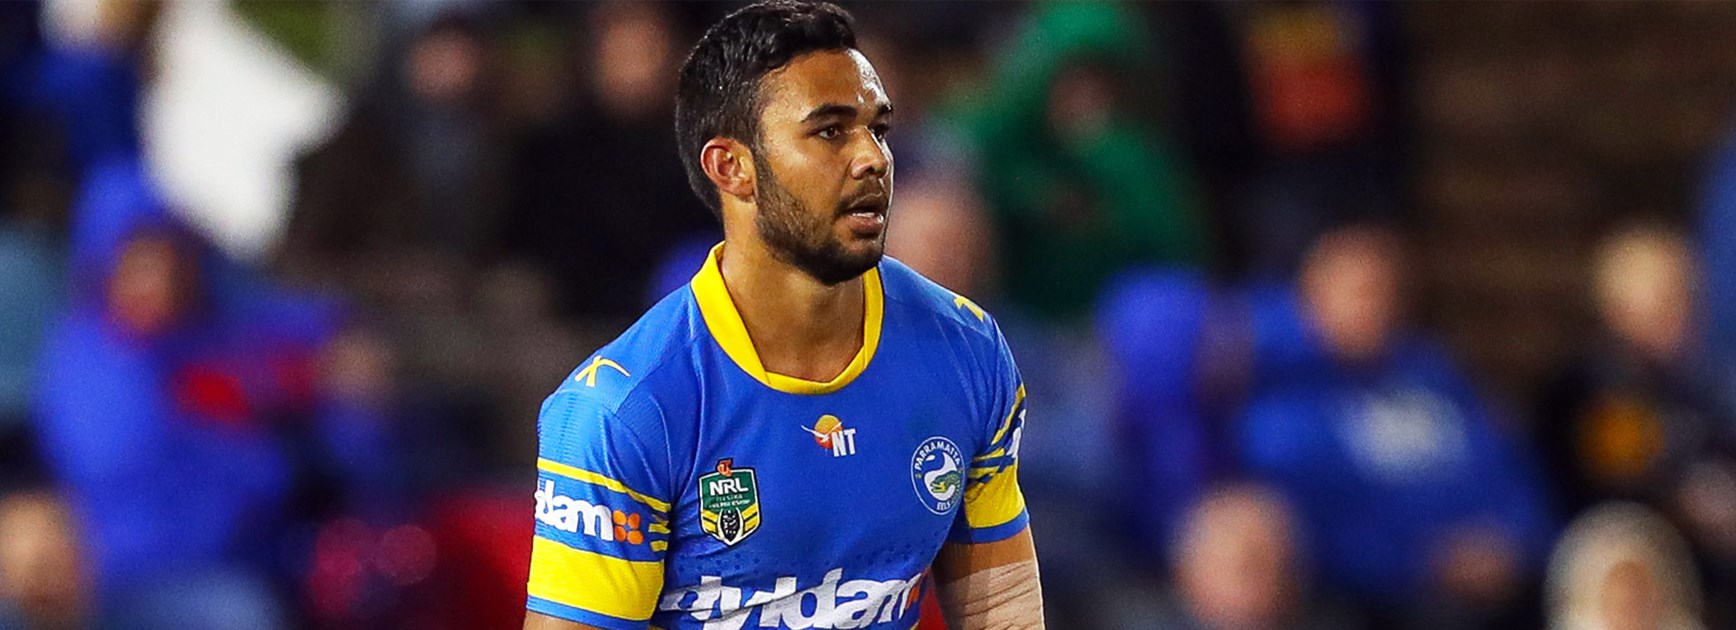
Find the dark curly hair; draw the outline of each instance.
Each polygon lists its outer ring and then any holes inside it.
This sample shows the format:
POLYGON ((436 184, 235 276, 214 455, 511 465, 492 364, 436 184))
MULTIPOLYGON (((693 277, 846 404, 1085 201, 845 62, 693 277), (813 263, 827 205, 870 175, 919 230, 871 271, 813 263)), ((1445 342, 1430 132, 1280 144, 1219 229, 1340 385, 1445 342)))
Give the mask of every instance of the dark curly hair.
POLYGON ((709 28, 691 52, 681 69, 675 108, 676 140, 691 189, 716 214, 721 216, 721 195, 703 171, 698 157, 702 146, 713 137, 729 137, 757 149, 761 78, 807 52, 856 49, 853 18, 846 11, 830 3, 771 0, 737 10, 709 28))

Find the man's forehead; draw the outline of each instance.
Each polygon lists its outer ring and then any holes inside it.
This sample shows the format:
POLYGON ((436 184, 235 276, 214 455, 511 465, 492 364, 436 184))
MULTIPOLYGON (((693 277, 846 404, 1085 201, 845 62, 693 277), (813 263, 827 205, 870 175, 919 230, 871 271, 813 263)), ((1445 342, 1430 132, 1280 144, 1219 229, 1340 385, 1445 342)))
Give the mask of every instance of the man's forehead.
POLYGON ((823 104, 850 105, 870 114, 891 103, 873 66, 858 50, 814 51, 798 57, 777 71, 766 76, 764 104, 768 110, 774 108, 802 114, 823 104))

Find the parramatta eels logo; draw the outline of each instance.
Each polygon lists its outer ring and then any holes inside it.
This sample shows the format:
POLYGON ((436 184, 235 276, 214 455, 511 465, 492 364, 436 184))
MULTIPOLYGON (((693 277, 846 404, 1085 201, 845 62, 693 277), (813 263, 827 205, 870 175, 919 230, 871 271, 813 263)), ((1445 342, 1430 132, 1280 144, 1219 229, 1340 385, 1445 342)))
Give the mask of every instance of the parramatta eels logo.
POLYGON ((943 515, 953 511, 963 494, 963 458, 957 446, 947 438, 937 436, 926 439, 916 450, 912 459, 911 473, 917 496, 930 511, 943 515))
POLYGON ((727 545, 734 546, 757 530, 761 523, 761 518, 756 476, 752 468, 733 468, 733 460, 726 458, 717 463, 716 472, 703 475, 698 479, 701 526, 706 533, 727 545))

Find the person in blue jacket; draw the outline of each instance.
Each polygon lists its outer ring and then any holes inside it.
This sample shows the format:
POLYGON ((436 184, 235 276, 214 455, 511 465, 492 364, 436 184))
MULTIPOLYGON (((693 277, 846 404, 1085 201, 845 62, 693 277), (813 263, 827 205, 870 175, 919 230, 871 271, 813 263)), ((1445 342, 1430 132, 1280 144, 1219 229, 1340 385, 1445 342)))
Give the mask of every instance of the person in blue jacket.
POLYGON ((1436 621, 1455 616, 1478 628, 1509 621, 1531 575, 1548 551, 1551 529, 1537 467, 1500 417, 1443 350, 1424 335, 1404 327, 1400 304, 1403 265, 1398 237, 1380 227, 1356 226, 1329 232, 1319 240, 1307 258, 1294 300, 1267 300, 1253 321, 1269 329, 1256 332, 1256 351, 1283 360, 1260 368, 1240 425, 1237 449, 1248 474, 1279 489, 1298 510, 1309 554, 1325 589, 1408 623, 1424 616, 1436 621))
POLYGON ((75 512, 105 617, 124 627, 277 627, 281 600, 272 584, 287 549, 285 530, 301 513, 309 479, 331 475, 365 485, 388 478, 384 427, 357 416, 364 411, 321 392, 319 365, 322 350, 338 330, 338 309, 324 301, 278 290, 229 260, 166 211, 134 156, 101 159, 92 167, 73 221, 69 304, 46 341, 37 390, 38 437, 49 472, 75 512))

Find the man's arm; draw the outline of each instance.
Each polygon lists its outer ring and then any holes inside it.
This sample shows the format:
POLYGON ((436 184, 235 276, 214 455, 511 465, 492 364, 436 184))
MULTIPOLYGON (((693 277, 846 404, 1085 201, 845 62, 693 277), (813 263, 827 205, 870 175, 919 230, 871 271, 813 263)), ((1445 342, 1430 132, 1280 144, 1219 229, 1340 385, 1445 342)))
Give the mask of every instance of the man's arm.
MULTIPOLYGON (((970 308, 977 321, 989 325, 994 342, 990 356, 984 356, 987 396, 982 410, 984 434, 972 455, 965 480, 965 493, 956 520, 932 567, 940 605, 950 630, 1040 630, 1045 628, 1036 556, 1024 500, 1017 481, 1018 457, 1026 413, 1026 392, 1014 359, 996 323, 975 308, 970 308)), ((975 306, 962 297, 955 297, 955 304, 975 306)))
POLYGON ((933 567, 939 601, 949 630, 1042 630, 1044 623, 1038 568, 1032 536, 1028 527, 1011 537, 1000 541, 973 544, 950 542, 943 546, 933 567))
POLYGON ((545 402, 539 421, 539 451, 531 561, 527 591, 526 627, 646 630, 663 584, 663 562, 668 546, 669 488, 660 471, 669 470, 660 417, 645 415, 649 405, 636 405, 632 414, 622 415, 611 409, 609 391, 589 388, 587 380, 572 379, 545 402))

